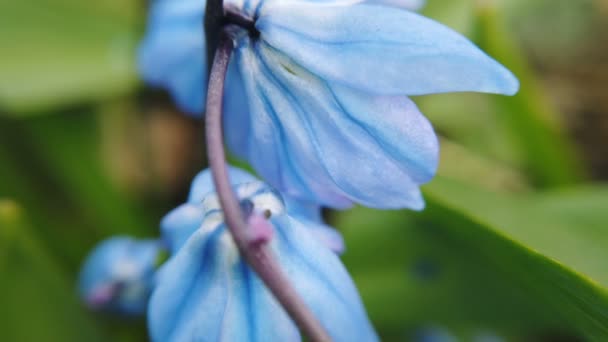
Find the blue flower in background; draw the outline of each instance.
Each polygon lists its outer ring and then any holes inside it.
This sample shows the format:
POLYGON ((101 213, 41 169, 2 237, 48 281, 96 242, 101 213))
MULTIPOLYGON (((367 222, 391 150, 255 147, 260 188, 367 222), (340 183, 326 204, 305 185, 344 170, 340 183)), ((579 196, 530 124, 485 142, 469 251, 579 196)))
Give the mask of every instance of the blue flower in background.
MULTIPOLYGON (((297 328, 255 273, 243 261, 224 223, 217 196, 197 184, 209 184, 209 173, 203 173, 196 178, 191 197, 202 210, 202 221, 185 241, 178 239, 171 258, 159 269, 155 288, 150 301, 148 320, 150 335, 156 341, 300 341, 300 336, 297 328), (205 192, 204 199, 198 198, 205 192)), ((314 237, 308 224, 311 220, 304 220, 289 214, 289 208, 279 195, 262 182, 253 181, 241 183, 234 187, 238 197, 251 203, 254 211, 270 213, 269 221, 274 228, 274 237, 269 244, 281 267, 290 279, 295 288, 335 341, 376 341, 377 337, 369 322, 354 284, 336 255, 314 237)))
POLYGON ((157 240, 136 240, 129 237, 120 236, 111 238, 100 243, 88 256, 82 268, 79 279, 79 294, 88 306, 96 310, 106 311, 130 315, 140 315, 145 313, 154 279, 157 256, 161 249, 161 243, 157 240))
MULTIPOLYGON (((139 68, 144 79, 150 84, 168 89, 179 106, 185 111, 192 114, 199 114, 204 111, 207 83, 206 46, 204 41, 203 20, 206 0, 153 0, 146 37, 142 43, 139 55, 139 68)), ((424 0, 343 0, 349 3, 379 3, 409 9, 418 9, 424 4, 424 0)), ((224 4, 229 4, 236 8, 247 8, 250 14, 251 9, 258 5, 259 1, 244 0, 226 0, 224 4)))
MULTIPOLYGON (((176 253, 185 243, 191 235, 201 227, 206 213, 202 204, 205 197, 215 191, 210 170, 204 170, 197 175, 193 181, 187 203, 181 205, 165 216, 161 223, 161 229, 162 237, 171 254, 176 253)), ((344 251, 344 243, 342 237, 336 230, 324 223, 321 217, 321 208, 317 205, 307 203, 288 197, 283 196, 289 215, 305 223, 311 233, 318 241, 338 254, 344 251)), ((234 186, 259 181, 254 176, 238 168, 230 167, 229 172, 231 182, 234 186)))
MULTIPOLYGON (((458 91, 474 91, 514 95, 519 84, 511 73, 459 34, 438 23, 395 5, 399 1, 292 1, 232 0, 225 4, 255 21, 255 33, 244 29, 236 39, 236 50, 229 67, 226 86, 224 124, 227 145, 233 153, 249 162, 258 173, 274 187, 297 198, 337 208, 346 208, 354 202, 372 207, 422 209, 424 204, 419 187, 435 176, 438 160, 438 141, 431 125, 407 96, 458 91)), ((170 90, 181 107, 192 113, 203 113, 206 71, 203 19, 205 2, 196 0, 158 0, 153 3, 147 33, 140 51, 140 68, 145 80, 170 90)))

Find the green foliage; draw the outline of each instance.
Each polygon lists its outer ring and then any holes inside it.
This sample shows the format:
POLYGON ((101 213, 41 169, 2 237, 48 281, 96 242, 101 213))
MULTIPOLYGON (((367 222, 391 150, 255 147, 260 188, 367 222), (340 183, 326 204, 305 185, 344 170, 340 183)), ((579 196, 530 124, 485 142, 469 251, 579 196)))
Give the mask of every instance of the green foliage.
POLYGON ((11 196, 19 201, 31 215, 29 220, 34 228, 57 257, 75 270, 79 267, 81 260, 95 242, 106 236, 114 234, 128 234, 143 236, 154 234, 158 225, 153 219, 144 215, 141 206, 115 188, 105 172, 99 153, 100 138, 97 133, 97 116, 92 112, 40 116, 26 121, 0 120, 0 179, 0 196, 11 196))
POLYGON ((0 64, 0 108, 5 110, 4 114, 34 113, 67 104, 96 100, 124 94, 133 90, 136 84, 135 61, 135 49, 142 12, 138 2, 113 0, 86 2, 75 0, 41 0, 37 1, 0 1, 0 41, 2 60, 0 64))
POLYGON ((439 178, 426 189, 428 208, 421 214, 401 212, 388 213, 359 208, 338 215, 337 226, 343 228, 349 249, 343 258, 353 273, 372 316, 388 339, 412 335, 415 329, 426 326, 446 326, 466 340, 470 340, 477 334, 486 331, 515 340, 553 336, 581 336, 600 341, 608 338, 608 276, 604 262, 608 257, 608 228, 605 224, 608 220, 608 188, 581 188, 558 193, 507 195, 478 189, 474 186, 439 178))
POLYGON ((485 52, 496 58, 514 73, 519 78, 521 86, 519 93, 512 98, 497 96, 494 99, 497 107, 495 113, 514 138, 515 146, 523 160, 523 166, 530 175, 534 183, 543 187, 558 186, 575 182, 580 172, 572 148, 567 141, 558 115, 540 88, 528 63, 523 52, 507 31, 505 20, 495 6, 483 5, 478 7, 473 38, 485 52))
POLYGON ((5 200, 0 200, 0 274, 3 274, 0 284, 0 321, 2 321, 2 339, 8 341, 104 341, 101 328, 87 313, 77 298, 74 284, 70 283, 64 272, 44 249, 34 236, 23 218, 24 214, 15 203, 5 200))

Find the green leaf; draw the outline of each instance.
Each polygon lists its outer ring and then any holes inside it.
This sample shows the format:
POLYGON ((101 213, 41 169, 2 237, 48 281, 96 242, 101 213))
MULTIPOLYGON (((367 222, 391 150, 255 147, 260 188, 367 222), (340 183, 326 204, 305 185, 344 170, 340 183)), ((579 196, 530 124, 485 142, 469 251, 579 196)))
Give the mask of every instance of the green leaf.
POLYGON ((470 31, 472 25, 474 13, 474 2, 471 0, 453 0, 448 2, 439 0, 429 0, 423 8, 422 13, 426 16, 430 17, 462 33, 466 33, 470 31))
POLYGON ((52 109, 62 105, 120 95, 132 90, 136 84, 135 59, 134 52, 138 37, 138 28, 141 22, 139 2, 111 0, 107 1, 86 2, 75 0, 40 0, 35 2, 25 1, 0 1, 0 22, 2 26, 0 33, 0 45, 2 49, 2 62, 0 66, 0 107, 11 113, 29 113, 43 109, 52 109))
POLYGON ((531 176, 534 183, 542 187, 552 187, 574 183, 580 179, 581 169, 572 147, 566 136, 564 128, 560 120, 561 116, 549 101, 537 81, 534 73, 525 57, 525 54, 514 37, 514 33, 508 31, 502 9, 491 1, 478 4, 475 24, 474 39, 483 50, 510 69, 520 80, 521 88, 518 94, 513 97, 493 96, 496 106, 496 114, 500 119, 501 124, 507 128, 517 149, 523 160, 523 167, 531 176))
POLYGON ((442 178, 438 178, 426 187, 426 192, 433 199, 448 207, 465 213, 472 218, 489 224, 496 231, 569 268, 578 272, 588 280, 608 289, 608 270, 605 266, 605 260, 608 260, 608 209, 608 185, 597 184, 555 191, 527 194, 500 194, 480 189, 474 186, 442 178))
POLYGON ((157 235, 157 222, 144 211, 141 205, 116 188, 104 171, 101 158, 96 114, 86 112, 36 117, 25 120, 0 119, 0 164, 0 191, 18 200, 29 213, 32 226, 55 256, 71 270, 77 269, 83 257, 94 244, 102 238, 114 234, 128 234, 138 236, 157 235))
POLYGON ((584 337, 601 341, 608 338, 608 295, 604 288, 608 279, 608 271, 604 267, 608 252, 604 247, 608 241, 608 229, 604 223, 608 221, 608 188, 580 189, 558 194, 520 195, 505 195, 477 189, 469 185, 438 178, 426 189, 427 209, 422 213, 400 212, 384 212, 361 208, 338 214, 336 224, 344 233, 348 248, 344 260, 356 281, 372 319, 385 339, 409 339, 418 328, 432 326, 444 327, 463 340, 472 340, 480 334, 490 333, 513 341, 584 337))
POLYGON ((76 297, 76 288, 32 234, 23 219, 23 213, 14 203, 7 200, 0 200, 0 273, 2 280, 0 284, 0 319, 2 323, 2 339, 8 341, 59 341, 64 342, 75 341, 104 341, 101 330, 89 316, 76 297))

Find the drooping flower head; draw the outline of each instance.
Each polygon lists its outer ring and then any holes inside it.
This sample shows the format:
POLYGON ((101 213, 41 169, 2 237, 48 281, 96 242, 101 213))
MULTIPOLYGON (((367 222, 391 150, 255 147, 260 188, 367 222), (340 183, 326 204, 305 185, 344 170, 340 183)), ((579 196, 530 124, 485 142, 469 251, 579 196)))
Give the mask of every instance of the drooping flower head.
MULTIPOLYGON (((190 236, 201 227, 206 213, 202 203, 207 196, 215 191, 212 179, 211 171, 207 169, 199 173, 192 183, 190 192, 187 202, 174 209, 164 217, 161 223, 161 231, 163 239, 171 254, 176 253, 185 243, 190 236)), ((296 218, 305 223, 313 237, 336 253, 341 253, 344 249, 344 243, 340 234, 334 229, 324 223, 321 217, 321 208, 317 205, 301 201, 288 196, 282 196, 288 214, 292 217, 296 218)), ((230 182, 234 186, 258 181, 259 180, 247 172, 235 167, 229 167, 230 182)))
MULTIPOLYGON (((203 184, 210 184, 208 173, 201 173, 195 181, 190 197, 201 209, 202 215, 198 217, 199 223, 194 225, 190 222, 184 225, 185 229, 180 230, 179 218, 165 219, 163 233, 166 241, 174 241, 171 257, 159 270, 148 313, 148 320, 150 335, 154 341, 293 341, 300 340, 298 329, 262 282, 241 257, 223 221, 223 216, 216 194, 197 187, 203 184), (191 234, 183 240, 187 230, 191 234)), ((269 246, 281 267, 292 282, 296 290, 335 341, 373 341, 377 339, 364 310, 355 287, 335 253, 317 239, 309 226, 310 220, 288 214, 290 210, 280 194, 265 184, 251 177, 237 177, 232 177, 238 197, 252 213, 265 213, 274 230, 269 246)), ((238 173, 245 175, 242 171, 231 170, 231 175, 238 173)))
POLYGON ((105 311, 130 315, 140 315, 145 313, 153 284, 156 264, 158 254, 161 249, 161 243, 156 240, 138 240, 128 237, 121 236, 111 238, 100 243, 90 254, 85 261, 79 277, 79 291, 81 297, 89 307, 95 310, 105 311))
MULTIPOLYGON (((243 27, 235 39, 236 49, 229 67, 224 104, 224 122, 226 142, 232 152, 248 161, 258 173, 274 187, 295 197, 337 208, 349 207, 353 202, 372 207, 421 209, 424 205, 419 186, 434 177, 438 161, 438 142, 431 125, 407 96, 458 91, 474 91, 512 95, 518 88, 518 82, 511 73, 459 34, 442 25, 396 5, 399 1, 225 0, 225 7, 252 21, 252 27, 243 27)), ((203 113, 206 74, 205 47, 202 23, 206 1, 192 0, 156 0, 152 6, 148 30, 140 51, 140 69, 146 81, 169 89, 184 110, 194 113, 203 113)))

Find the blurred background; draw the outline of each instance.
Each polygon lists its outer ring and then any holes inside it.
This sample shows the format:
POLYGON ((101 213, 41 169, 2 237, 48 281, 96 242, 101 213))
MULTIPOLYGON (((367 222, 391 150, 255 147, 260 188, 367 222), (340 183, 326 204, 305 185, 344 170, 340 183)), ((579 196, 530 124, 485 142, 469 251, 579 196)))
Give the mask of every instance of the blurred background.
MULTIPOLYGON (((383 212, 360 208, 345 212, 327 212, 327 219, 343 233, 348 247, 343 259, 355 279, 375 326, 385 341, 608 341, 608 152, 608 2, 604 0, 511 0, 507 1, 429 0, 424 13, 462 32, 514 72, 522 83, 521 92, 513 98, 467 93, 414 98, 442 137, 442 156, 439 177, 424 188, 428 208, 421 213, 395 211, 383 212)), ((145 26, 146 4, 143 0, 101 0, 94 2, 71 0, 0 1, 0 341, 146 341, 145 320, 95 314, 82 305, 76 295, 76 278, 83 259, 96 243, 116 233, 150 238, 158 235, 158 223, 165 213, 185 201, 191 178, 206 165, 201 121, 179 113, 165 92, 144 87, 138 79, 135 63, 136 48, 145 26)))

